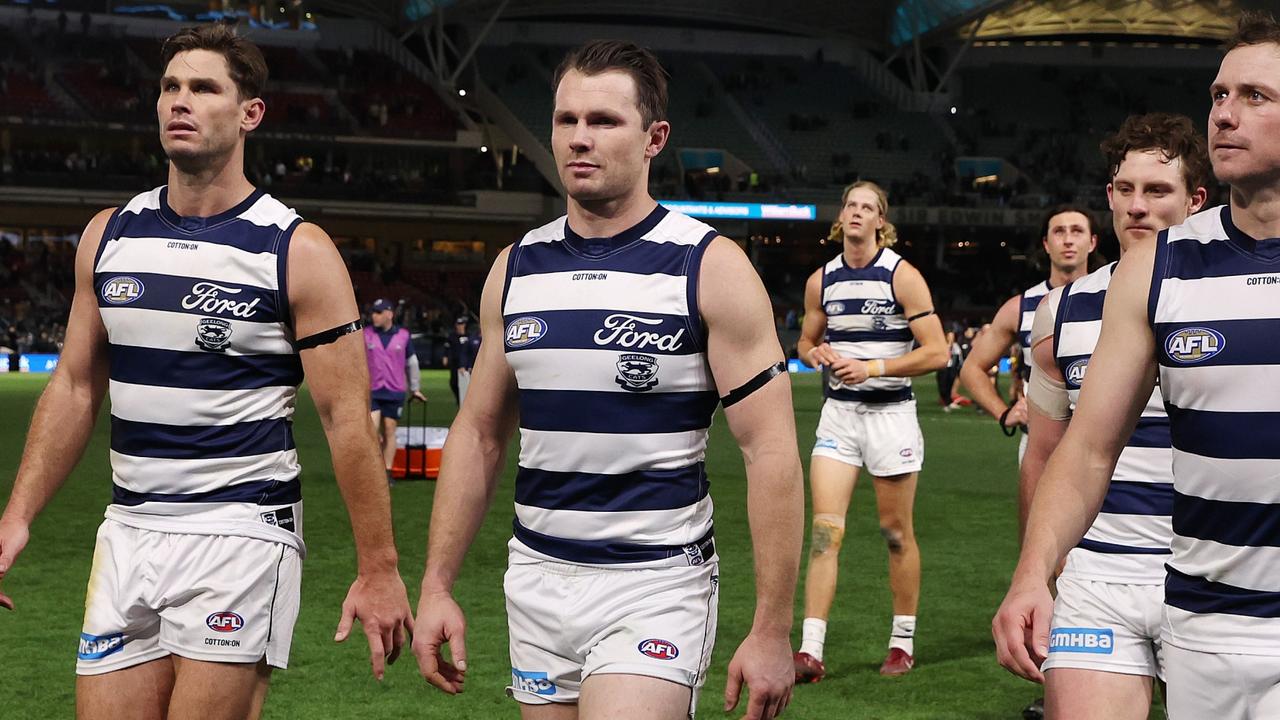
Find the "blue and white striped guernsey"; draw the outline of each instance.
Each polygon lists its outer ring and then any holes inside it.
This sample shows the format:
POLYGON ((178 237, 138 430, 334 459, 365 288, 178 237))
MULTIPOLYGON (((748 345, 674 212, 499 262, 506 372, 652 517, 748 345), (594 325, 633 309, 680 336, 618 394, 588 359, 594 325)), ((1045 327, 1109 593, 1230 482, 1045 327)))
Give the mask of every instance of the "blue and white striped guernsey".
MULTIPOLYGON (((1069 553, 1063 575, 1104 582, 1156 585, 1163 584, 1172 533, 1173 477, 1169 422, 1158 385, 1152 392, 1135 429, 1119 456, 1101 511, 1079 545, 1069 553)), ((1114 267, 1114 262, 1052 293, 1045 302, 1056 303, 1054 346, 1055 360, 1065 379, 1072 409, 1076 407, 1082 383, 1101 331, 1103 305, 1114 267)))
MULTIPOLYGON (((824 266, 822 278, 822 302, 827 321, 826 340, 841 357, 865 360, 896 358, 909 353, 915 341, 902 307, 893 291, 893 275, 903 258, 890 248, 881 248, 865 268, 849 267, 842 252, 824 266)), ((882 376, 868 379, 856 385, 847 385, 829 372, 825 396, 832 399, 873 403, 902 402, 913 398, 910 378, 882 376)))
POLYGON ((178 216, 168 205, 166 187, 138 195, 110 219, 94 263, 94 288, 109 343, 113 500, 105 516, 130 526, 168 532, 246 536, 286 543, 302 551, 300 469, 290 427, 302 369, 293 341, 285 282, 286 253, 291 235, 301 220, 295 212, 259 190, 225 213, 206 218, 178 216))
POLYGON ((1031 355, 1030 337, 1036 310, 1045 295, 1053 289, 1046 280, 1026 289, 1019 297, 1019 324, 1017 337, 1021 352, 1021 363, 1018 369, 1019 375, 1025 380, 1029 379, 1032 360, 1031 355))
POLYGON ((515 556, 588 565, 643 567, 701 564, 716 558, 712 538, 712 504, 703 456, 718 397, 706 358, 705 333, 697 306, 698 274, 703 253, 717 233, 709 226, 659 206, 639 224, 613 238, 584 238, 571 231, 564 217, 528 233, 510 252, 503 301, 506 357, 515 374, 519 395, 521 446, 516 480, 514 534, 510 546, 515 556))
POLYGON ((1166 585, 1166 640, 1177 646, 1204 652, 1280 655, 1280 441, 1280 265, 1280 239, 1256 242, 1233 226, 1228 205, 1198 214, 1158 237, 1148 311, 1153 328, 1160 379, 1171 423, 1175 482, 1172 553, 1166 585))

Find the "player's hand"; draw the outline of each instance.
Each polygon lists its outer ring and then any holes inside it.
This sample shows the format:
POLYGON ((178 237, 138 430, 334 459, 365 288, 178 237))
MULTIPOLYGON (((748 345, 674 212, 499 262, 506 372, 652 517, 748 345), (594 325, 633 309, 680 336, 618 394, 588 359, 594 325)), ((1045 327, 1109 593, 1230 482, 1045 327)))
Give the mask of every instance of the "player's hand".
POLYGON ((1028 424, 1028 406, 1025 396, 1019 396, 1010 409, 1003 423, 1004 427, 1016 427, 1028 424))
POLYGON ((831 365, 841 358, 827 342, 820 345, 816 346, 809 351, 806 358, 811 366, 815 367, 827 365, 831 365))
POLYGON ((456 694, 463 691, 466 671, 466 658, 465 639, 466 623, 464 614, 449 592, 423 592, 418 605, 417 624, 418 631, 413 640, 412 649, 418 663, 420 674, 432 685, 449 694, 456 694), (441 651, 446 642, 449 646, 452 663, 445 661, 441 651))
POLYGON ((1032 579, 1022 580, 1016 574, 1013 584, 992 621, 992 632, 1000 664, 1014 674, 1037 683, 1043 683, 1044 677, 1040 668, 1047 655, 1053 602, 1047 583, 1032 579))
MULTIPOLYGON (((7 522, 0 519, 0 581, 2 581, 29 540, 29 527, 26 523, 14 522, 7 522)), ((13 611, 14 605, 12 599, 0 590, 0 606, 13 611)))
POLYGON ((786 636, 768 637, 751 632, 737 650, 729 664, 725 695, 724 712, 730 712, 737 706, 744 681, 748 690, 748 701, 744 720, 770 720, 779 716, 790 702, 795 673, 790 642, 786 636))
POLYGON ((404 584, 397 570, 360 574, 352 585, 342 606, 342 616, 334 638, 335 642, 343 642, 349 636, 354 620, 359 619, 369 644, 372 673, 380 682, 383 678, 386 664, 394 663, 407 639, 413 635, 414 623, 404 584))
POLYGON ((420 391, 413 391, 412 395, 416 399, 423 402, 427 402, 427 397, 420 391))

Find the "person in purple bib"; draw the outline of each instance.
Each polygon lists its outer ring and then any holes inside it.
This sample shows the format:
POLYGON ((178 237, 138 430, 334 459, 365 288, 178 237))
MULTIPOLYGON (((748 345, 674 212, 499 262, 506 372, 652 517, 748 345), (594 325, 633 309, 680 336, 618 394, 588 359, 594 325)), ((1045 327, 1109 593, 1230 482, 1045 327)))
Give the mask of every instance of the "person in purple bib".
POLYGON ((426 397, 420 390, 420 374, 419 365, 409 331, 395 324, 395 305, 388 300, 378 299, 373 304, 371 311, 371 324, 366 326, 363 331, 370 376, 371 398, 371 417, 382 444, 384 460, 389 481, 396 448, 396 429, 406 397, 406 389, 417 399, 425 401, 426 397))

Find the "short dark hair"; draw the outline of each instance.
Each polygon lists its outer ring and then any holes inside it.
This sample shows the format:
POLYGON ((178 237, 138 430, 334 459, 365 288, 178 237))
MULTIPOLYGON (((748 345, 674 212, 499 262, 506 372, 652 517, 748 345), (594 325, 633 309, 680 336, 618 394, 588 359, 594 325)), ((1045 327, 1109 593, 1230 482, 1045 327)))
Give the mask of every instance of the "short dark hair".
POLYGON ((1236 30, 1224 43, 1225 50, 1229 51, 1241 46, 1256 45, 1270 43, 1280 45, 1280 25, 1270 12, 1262 10, 1248 10, 1241 13, 1236 30))
POLYGON ((596 75, 611 71, 620 71, 630 75, 636 86, 637 104, 642 120, 646 126, 667 119, 668 92, 667 88, 668 74, 656 57, 648 50, 633 43, 617 40, 592 40, 568 52, 554 73, 553 89, 558 87, 565 74, 572 69, 586 75, 596 75))
POLYGON ((268 81, 268 69, 264 56, 258 47, 250 41, 238 35, 232 26, 218 23, 185 28, 164 40, 161 51, 164 68, 179 53, 197 50, 207 50, 220 54, 225 58, 230 76, 235 83, 241 100, 260 97, 268 81))
POLYGON ((1134 151, 1159 150, 1167 160, 1181 159, 1181 169, 1188 193, 1194 193, 1198 187, 1206 187, 1210 173, 1210 164, 1205 136, 1196 130, 1190 118, 1183 115, 1159 112, 1129 116, 1114 135, 1109 136, 1099 146, 1108 163, 1110 178, 1114 178, 1127 154, 1134 151))
POLYGON ((1094 219, 1090 211, 1084 207, 1068 203, 1058 205, 1052 208, 1043 216, 1041 237, 1044 238, 1048 236, 1050 223, 1053 217, 1066 213, 1078 213, 1083 215, 1088 223, 1090 235, 1095 234, 1093 227, 1094 225, 1094 219))

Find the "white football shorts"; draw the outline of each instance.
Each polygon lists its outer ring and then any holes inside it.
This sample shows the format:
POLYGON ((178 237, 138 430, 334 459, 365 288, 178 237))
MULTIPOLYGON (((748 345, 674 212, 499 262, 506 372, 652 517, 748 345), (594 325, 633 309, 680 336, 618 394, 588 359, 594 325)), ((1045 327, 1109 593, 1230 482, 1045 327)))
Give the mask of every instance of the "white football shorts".
POLYGON ((1166 644, 1165 651, 1168 684, 1166 702, 1169 720, 1267 720, 1280 717, 1280 656, 1265 656, 1253 654, 1204 653, 1166 644))
POLYGON ((1050 633, 1049 653, 1041 669, 1047 671, 1056 668, 1071 668, 1164 678, 1163 647, 1161 639, 1164 593, 1163 585, 1123 584, 1080 579, 1064 575, 1057 580, 1057 591, 1050 633))
POLYGON ((538 561, 513 554, 504 580, 510 637, 511 681, 507 694, 525 704, 577 703, 583 679, 595 673, 620 673, 660 678, 691 688, 690 718, 710 662, 716 631, 718 603, 718 562, 691 566, 627 569, 538 561))
POLYGON ((921 471, 924 453, 923 439, 916 413, 915 399, 896 403, 876 404, 827 399, 824 403, 816 433, 817 439, 812 454, 816 456, 828 457, 846 464, 864 468, 875 477, 888 477, 921 471))
POLYGON ((199 661, 253 664, 264 658, 271 667, 286 668, 293 629, 299 607, 301 564, 297 551, 285 544, 239 536, 180 534, 137 529, 109 519, 100 526, 88 585, 84 623, 79 645, 77 675, 95 675, 123 669, 172 654, 199 661))

